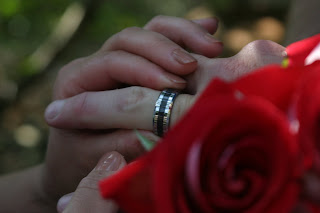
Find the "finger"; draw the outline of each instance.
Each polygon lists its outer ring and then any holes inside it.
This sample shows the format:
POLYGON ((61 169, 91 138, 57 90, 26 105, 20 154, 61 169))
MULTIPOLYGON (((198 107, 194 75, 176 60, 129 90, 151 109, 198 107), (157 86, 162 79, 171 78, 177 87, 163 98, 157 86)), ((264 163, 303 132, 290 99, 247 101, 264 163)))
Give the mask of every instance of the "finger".
MULTIPOLYGON (((127 129, 135 129, 152 130, 152 123, 155 103, 160 93, 161 92, 150 89, 138 87, 130 87, 126 88, 102 92, 89 92, 78 95, 68 99, 56 101, 49 105, 45 113, 45 117, 48 124, 58 128, 93 129, 112 129, 116 128, 127 129)), ((176 99, 173 106, 170 123, 174 124, 193 103, 194 97, 186 94, 180 94, 176 99)))
MULTIPOLYGON (((110 152, 103 156, 100 160, 96 167, 91 172, 90 174, 81 181, 71 199, 70 202, 63 212, 68 213, 72 213, 77 212, 82 213, 95 211, 93 212, 97 213, 103 212, 112 213, 117 213, 118 208, 113 202, 109 201, 103 200, 100 194, 98 187, 98 182, 101 180, 110 176, 122 168, 127 164, 124 159, 118 152, 110 152)), ((58 205, 58 211, 64 208, 58 205)))
POLYGON ((72 198, 72 197, 74 194, 74 192, 67 194, 62 197, 58 200, 57 207, 57 209, 58 213, 60 213, 64 211, 70 202, 72 198))
POLYGON ((222 53, 223 47, 222 42, 214 38, 211 34, 215 32, 218 26, 218 20, 213 18, 191 21, 181 18, 172 17, 164 16, 157 16, 148 23, 145 27, 145 29, 154 31, 162 34, 176 43, 182 46, 186 46, 196 53, 203 55, 207 57, 215 57, 222 53))
MULTIPOLYGON (((88 144, 95 142, 96 146, 92 152, 99 155, 96 156, 101 156, 105 153, 111 150, 117 151, 124 157, 127 162, 131 162, 137 158, 145 153, 146 151, 139 140, 135 131, 131 130, 117 130, 110 133, 103 134, 98 136, 96 135, 92 137, 85 139, 88 144)), ((160 138, 152 133, 153 132, 142 130, 138 132, 150 141, 157 142, 160 138)))
MULTIPOLYGON (((63 171, 69 171, 66 173, 62 173, 58 176, 50 177, 55 179, 54 183, 61 183, 59 184, 53 184, 51 188, 60 193, 54 195, 57 197, 75 190, 78 184, 84 176, 90 173, 91 169, 95 166, 101 157, 106 153, 112 151, 116 151, 125 157, 126 162, 130 162, 145 153, 145 150, 138 139, 138 138, 134 130, 108 130, 110 131, 98 130, 90 131, 88 130, 84 131, 80 130, 54 129, 54 131, 50 131, 50 141, 59 141, 63 140, 68 143, 49 143, 48 146, 49 151, 47 157, 55 160, 54 164, 47 165, 53 171, 61 170, 61 165, 63 165, 63 171), (65 151, 60 153, 59 158, 57 158, 55 154, 61 150, 65 151), (84 152, 86 156, 84 159, 84 152), (75 146, 77 147, 75 152, 75 146), (74 153, 71 156, 70 153, 74 153)), ((148 131, 139 130, 139 133, 150 140, 156 142, 160 138, 148 131)))
POLYGON ((54 91, 55 91, 54 98, 57 99, 61 99, 73 96, 81 93, 85 91, 98 91, 112 89, 120 87, 122 84, 137 85, 159 90, 167 88, 183 89, 186 85, 186 81, 183 79, 166 71, 159 66, 142 57, 123 51, 114 51, 110 52, 99 52, 89 57, 76 60, 68 65, 61 69, 57 78, 54 91))
MULTIPOLYGON (((64 160, 65 159, 69 159, 73 161, 77 160, 77 164, 87 167, 90 163, 90 168, 92 168, 101 156, 107 152, 111 150, 119 152, 120 154, 124 156, 126 161, 130 162, 145 153, 146 150, 144 149, 139 140, 135 131, 126 129, 122 129, 109 131, 92 131, 91 134, 89 130, 84 131, 78 130, 73 131, 62 129, 55 129, 60 132, 50 134, 50 137, 55 136, 59 137, 56 139, 61 139, 61 135, 65 135, 65 137, 72 138, 70 147, 72 148, 74 144, 81 140, 82 147, 78 148, 79 152, 71 156, 65 156, 64 160), (96 160, 88 162, 88 159, 82 159, 82 153, 91 153, 91 158, 96 160)), ((154 135, 151 131, 139 130, 139 133, 149 140, 155 142, 159 141, 159 137, 154 135)), ((49 147, 54 149, 58 149, 62 148, 61 146, 59 147, 49 147)), ((79 168, 68 168, 71 171, 79 168)), ((66 149, 67 144, 64 144, 64 149, 66 149)), ((87 175, 90 171, 86 171, 87 175)), ((73 191, 75 187, 74 185, 73 191)), ((64 166, 67 167, 68 165, 64 166)))
POLYGON ((183 75, 190 73, 196 69, 197 63, 195 59, 186 51, 177 44, 172 41, 163 35, 155 32, 150 31, 136 27, 130 27, 132 28, 127 28, 116 34, 106 41, 101 50, 104 51, 108 51, 121 50, 145 57, 147 59, 169 71, 176 74, 183 75))
POLYGON ((209 18, 198 19, 190 20, 193 22, 199 25, 209 32, 210 34, 214 34, 217 30, 219 25, 219 19, 215 17, 207 17, 209 18))

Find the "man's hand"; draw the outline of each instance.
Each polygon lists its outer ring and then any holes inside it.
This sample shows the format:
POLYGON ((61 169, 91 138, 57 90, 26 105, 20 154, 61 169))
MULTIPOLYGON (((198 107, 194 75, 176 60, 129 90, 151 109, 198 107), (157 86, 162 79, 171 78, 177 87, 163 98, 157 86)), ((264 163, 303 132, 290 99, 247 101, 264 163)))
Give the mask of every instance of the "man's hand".
POLYGON ((75 192, 64 196, 60 199, 57 205, 57 209, 59 213, 85 213, 89 212, 96 213, 117 213, 118 208, 113 202, 104 200, 101 196, 98 187, 98 182, 101 180, 110 176, 122 168, 126 165, 126 163, 122 155, 116 152, 111 152, 106 154, 102 157, 97 165, 86 177, 82 179, 75 192))
MULTIPOLYGON (((105 115, 97 119, 98 124, 94 126, 86 122, 85 116, 90 116, 98 112, 95 108, 117 110, 117 115, 125 115, 127 111, 136 111, 132 107, 140 105, 145 97, 139 90, 132 89, 124 90, 126 85, 142 86, 144 88, 148 87, 155 91, 162 90, 168 88, 182 89, 186 87, 186 82, 182 77, 195 71, 197 67, 197 60, 182 47, 185 47, 195 52, 212 58, 222 52, 222 44, 208 34, 215 32, 217 27, 217 20, 213 19, 198 20, 194 22, 179 18, 159 16, 152 20, 143 28, 128 28, 116 34, 106 41, 102 48, 93 55, 76 60, 63 67, 59 73, 54 88, 54 101, 47 109, 45 115, 48 124, 55 127, 50 129, 49 141, 43 180, 43 187, 46 194, 56 200, 62 195, 74 191, 80 180, 88 174, 103 154, 114 150, 124 155, 125 159, 129 161, 142 154, 143 150, 134 132, 121 123, 133 123, 130 118, 123 120, 114 116, 105 115), (61 119, 61 110, 69 110, 65 107, 71 107, 72 117, 68 122, 61 119), (104 90, 107 95, 107 99, 95 100, 104 90), (75 101, 70 105, 61 99, 68 99, 75 101), (76 126, 67 126, 71 121, 75 121, 76 126), (85 121, 81 122, 76 121, 78 118, 85 121), (58 124, 56 118, 61 120, 58 124), (100 126, 103 122, 104 126, 100 126)), ((148 131, 139 131, 151 140, 159 139, 148 131)), ((152 115, 153 107, 148 108, 152 115)), ((96 120, 97 116, 90 118, 96 120)))

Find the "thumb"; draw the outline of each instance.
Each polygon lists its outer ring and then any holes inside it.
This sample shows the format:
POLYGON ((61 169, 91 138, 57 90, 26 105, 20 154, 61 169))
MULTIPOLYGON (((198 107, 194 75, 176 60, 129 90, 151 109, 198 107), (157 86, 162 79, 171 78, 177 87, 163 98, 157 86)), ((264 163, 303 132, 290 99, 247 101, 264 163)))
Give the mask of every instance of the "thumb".
POLYGON ((64 196, 58 201, 57 208, 58 212, 71 213, 80 213, 89 212, 98 213, 102 212, 107 213, 117 213, 118 208, 113 202, 104 200, 100 195, 98 187, 98 183, 100 180, 112 175, 126 165, 126 163, 122 155, 117 152, 112 151, 106 154, 102 157, 97 165, 88 175, 88 176, 82 179, 75 192, 64 196))

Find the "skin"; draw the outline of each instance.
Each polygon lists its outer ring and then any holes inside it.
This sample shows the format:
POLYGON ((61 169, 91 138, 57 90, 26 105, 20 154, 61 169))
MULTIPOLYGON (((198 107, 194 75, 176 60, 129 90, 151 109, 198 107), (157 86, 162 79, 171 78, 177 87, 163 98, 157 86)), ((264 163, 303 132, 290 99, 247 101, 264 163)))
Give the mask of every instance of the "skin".
MULTIPOLYGON (((116 93, 107 93, 109 100, 99 107, 104 108, 106 103, 112 108, 117 108, 121 114, 127 110, 121 106, 133 104, 143 95, 138 89, 124 95, 131 99, 121 99, 125 102, 118 104, 113 100, 120 98, 116 91, 122 91, 123 84, 140 86, 144 88, 148 87, 154 90, 161 90, 165 88, 183 89, 186 85, 186 81, 181 76, 189 74, 197 68, 197 61, 179 45, 190 41, 189 48, 196 52, 213 57, 222 52, 221 43, 212 38, 209 42, 205 36, 209 33, 213 33, 217 27, 217 21, 213 18, 196 23, 182 19, 159 16, 153 19, 143 29, 135 27, 126 29, 108 39, 98 52, 90 56, 75 60, 61 69, 55 83, 54 98, 59 99, 58 106, 49 107, 45 115, 48 119, 49 125, 55 127, 50 130, 48 149, 44 174, 44 181, 46 193, 57 199, 64 194, 73 191, 81 179, 90 172, 98 160, 104 153, 115 150, 124 155, 126 160, 130 161, 144 152, 134 132, 125 128, 119 128, 112 118, 105 117, 110 123, 109 128, 92 128, 85 120, 80 128, 65 128, 59 125, 51 125, 50 120, 55 120, 56 109, 64 105, 62 99, 73 99, 73 115, 81 116, 86 111, 98 112, 87 104, 91 94, 98 94, 102 91, 112 91, 116 93), (158 51, 150 51, 150 46, 156 47, 158 51), (171 24, 163 27, 158 22, 171 24), (172 30, 176 30, 175 34, 171 35, 172 30), (181 26, 177 30, 175 26, 181 26), (70 162, 66 166, 65 162, 70 162), (206 47, 210 47, 208 51, 206 47), (52 174, 56 174, 53 178, 52 174)), ((158 140, 153 134, 147 131, 141 131, 146 136, 153 140, 158 140)), ((124 122, 131 122, 130 116, 124 122)))
MULTIPOLYGON (((96 92, 86 92, 64 100, 60 100, 61 110, 54 118, 46 120, 50 125, 61 128, 82 129, 80 128, 108 129, 112 128, 131 129, 135 128, 145 130, 152 131, 152 122, 154 104, 161 91, 151 89, 133 86, 120 89, 96 92), (101 120, 102 117, 108 118, 108 120, 101 120), (80 109, 79 106, 80 101, 83 105, 80 109)), ((244 75, 253 70, 271 63, 282 63, 284 47, 270 41, 256 41, 249 44, 235 56, 228 58, 214 59, 195 54, 192 55, 198 60, 198 67, 196 71, 185 78, 190 82, 186 91, 188 94, 180 94, 175 101, 172 113, 171 122, 176 123, 183 114, 192 104, 196 98, 210 81, 212 79, 218 77, 230 81, 234 80, 244 75)))
MULTIPOLYGON (((149 121, 152 120, 154 104, 160 92, 156 90, 138 87, 128 87, 122 89, 99 92, 91 92, 86 95, 86 108, 77 112, 77 117, 75 113, 73 115, 77 96, 64 100, 61 113, 48 123, 52 125, 60 125, 64 128, 81 128, 83 125, 87 128, 91 127, 96 128, 111 128, 115 125, 119 128, 124 128, 128 129, 137 128, 152 131, 152 123, 149 121), (103 121, 101 123, 101 117, 108 117, 113 124, 103 121), (77 119, 70 122, 73 116, 77 119), (108 102, 114 103, 110 106, 108 102)), ((186 90, 189 94, 183 94, 179 95, 175 102, 172 113, 171 121, 174 125, 189 107, 191 107, 197 96, 202 91, 212 78, 218 77, 228 81, 232 81, 244 75, 253 70, 268 64, 281 63, 283 56, 284 47, 269 41, 256 41, 247 45, 235 56, 228 58, 210 58, 196 54, 192 56, 198 60, 198 67, 196 71, 186 76, 188 83, 186 90)), ((301 194, 301 199, 307 199, 314 203, 319 203, 320 200, 318 191, 320 184, 318 176, 315 173, 311 172, 306 174, 303 180, 303 190, 301 194)), ((293 212, 296 213, 308 212, 307 208, 304 203, 298 203, 293 212)), ((88 202, 89 206, 92 202, 91 197, 84 197, 83 202, 88 202)), ((108 208, 101 209, 97 208, 94 212, 108 212, 108 208)), ((66 196, 68 200, 74 196, 70 194, 66 196)), ((75 206, 72 200, 68 206, 75 206)), ((101 201, 108 203, 111 201, 101 201)), ((110 213, 114 211, 110 209, 110 213)))
MULTIPOLYGON (((102 151, 103 147, 109 150, 117 150, 128 159, 129 153, 134 153, 136 148, 136 140, 131 144, 131 138, 125 135, 130 134, 134 139, 136 137, 131 129, 138 129, 149 132, 149 137, 154 140, 158 140, 156 136, 151 137, 153 111, 155 102, 160 93, 160 89, 132 86, 118 89, 110 88, 103 88, 107 91, 93 91, 91 90, 84 92, 80 89, 71 89, 79 92, 68 92, 67 95, 56 95, 56 97, 68 97, 52 103, 48 108, 46 112, 46 119, 49 125, 60 129, 54 129, 53 134, 57 134, 63 140, 65 137, 61 131, 67 131, 72 134, 74 130, 81 129, 86 131, 86 136, 77 132, 71 136, 75 137, 80 136, 77 141, 82 140, 81 145, 77 149, 86 149, 78 153, 85 153, 89 148, 91 153, 98 153, 102 151), (97 134, 97 130, 116 129, 120 129, 111 133, 101 135, 97 134), (95 150, 92 150, 92 144, 97 143, 103 144, 95 150), (94 130, 93 134, 88 135, 87 129, 94 130), (112 146, 107 146, 108 140, 113 141, 112 146), (112 140, 109 138, 112 134, 112 140)), ((249 44, 238 54, 232 57, 224 59, 217 59, 211 58, 215 55, 208 51, 208 44, 215 45, 220 45, 215 42, 207 43, 202 52, 208 56, 193 53, 192 55, 197 61, 197 68, 195 72, 185 73, 181 75, 189 82, 185 92, 190 94, 180 94, 175 102, 172 114, 171 121, 173 125, 193 103, 197 96, 203 89, 210 79, 218 77, 231 81, 255 69, 270 63, 281 63, 284 47, 269 41, 256 41, 249 44)), ((169 17, 158 17, 145 27, 155 30, 161 29, 165 36, 171 36, 167 32, 171 32, 175 25, 180 26, 184 26, 180 23, 175 23, 176 20, 169 17), (173 23, 168 25, 162 23, 173 23), (156 27, 152 27, 154 22, 156 27)), ((69 144, 56 142, 49 146, 49 151, 63 148, 68 149, 69 144)), ((78 165, 77 170, 80 168, 91 168, 86 157, 84 164, 80 164, 82 157, 76 157, 78 165)), ((77 61, 67 65, 70 70, 78 70, 79 64, 77 61)), ((53 188, 61 187, 61 190, 69 187, 71 191, 70 182, 64 186, 59 180, 60 185, 53 188)), ((182 46, 186 43, 186 39, 172 39, 182 46)), ((75 145, 70 145, 70 152, 65 152, 67 156, 63 156, 62 159, 66 159, 74 149, 75 145)), ((139 52, 139 54, 148 56, 150 53, 149 49, 145 49, 146 52, 139 52)), ((63 179, 71 178, 69 173, 64 175, 63 179)), ((129 33, 139 30, 135 28, 129 29, 129 33)), ((138 47, 132 47, 131 51, 142 45, 138 42, 138 47)), ((74 174, 80 174, 70 167, 74 174)), ((71 180, 77 180, 81 177, 75 177, 71 180)), ((71 155, 73 157, 78 154, 76 152, 71 155)), ((59 141, 55 137, 53 141, 59 141)), ((60 168, 55 169, 58 173, 60 168)), ((194 52, 201 51, 201 45, 199 50, 194 52)), ((90 60, 96 60, 91 57, 90 60)), ((58 84, 60 84, 58 75, 58 84)), ((190 27, 182 27, 187 29, 190 27)))
POLYGON ((98 181, 108 177, 112 175, 126 165, 126 162, 121 154, 113 151, 105 154, 99 161, 97 165, 86 177, 82 179, 75 192, 67 195, 61 198, 58 203, 57 208, 58 212, 69 213, 75 212, 80 213, 92 212, 93 208, 96 213, 104 212, 111 213, 116 213, 118 210, 118 208, 113 202, 104 200, 100 195, 98 187, 98 181))
MULTIPOLYGON (((26 171, 8 176, 0 180, 0 188, 5 190, 10 191, 1 202, 2 209, 9 211, 25 211, 24 206, 29 206, 30 212, 55 212, 55 206, 58 199, 64 194, 74 191, 81 180, 95 171, 90 172, 104 153, 116 150, 128 161, 132 160, 143 152, 132 129, 140 129, 141 133, 153 140, 159 139, 151 133, 154 104, 161 90, 168 88, 185 89, 185 94, 179 95, 174 105, 171 120, 173 126, 195 100, 210 79, 218 77, 231 81, 255 69, 270 63, 281 63, 284 47, 269 41, 257 41, 249 44, 238 54, 232 57, 223 59, 214 59, 222 50, 222 43, 208 35, 216 31, 217 23, 215 19, 198 20, 193 22, 178 18, 159 16, 152 20, 143 28, 128 28, 110 38, 99 51, 90 56, 78 59, 70 63, 61 69, 56 81, 53 96, 55 101, 48 106, 45 115, 47 122, 51 127, 46 160, 44 164, 26 171), (30 200, 26 200, 23 195, 17 200, 16 193, 22 191, 29 195, 30 200), (192 50, 193 54, 188 54, 182 47, 192 50), (150 51, 150 47, 156 48, 158 51, 150 51), (15 206, 11 205, 11 200, 15 200, 15 206), (32 200, 34 205, 30 205, 32 200)), ((72 200, 67 212, 77 211, 83 202, 76 197, 72 200)), ((93 202, 94 195, 82 199, 87 202, 93 202)), ((80 184, 76 194, 85 195, 80 184)), ((109 213, 117 210, 111 204, 109 213)), ((104 206, 106 213, 110 207, 104 206)))
MULTIPOLYGON (((85 108, 85 94, 89 92, 116 90, 127 85, 148 87, 159 91, 165 88, 171 88, 182 89, 186 87, 186 81, 181 77, 189 74, 197 68, 197 61, 180 46, 184 46, 193 51, 213 58, 222 52, 222 43, 207 35, 214 33, 217 27, 217 20, 213 19, 200 20, 193 22, 182 19, 159 16, 150 21, 144 28, 128 28, 116 34, 105 42, 102 48, 90 56, 78 59, 63 67, 59 73, 56 80, 53 94, 54 100, 63 99, 81 96, 75 110, 80 111, 85 108), (160 50, 150 52, 150 45, 160 50)), ((5 212, 56 212, 56 203, 61 196, 75 190, 78 184, 93 168, 105 153, 116 150, 124 156, 126 160, 131 160, 144 152, 132 130, 111 128, 110 129, 74 128, 63 128, 56 126, 50 130, 47 154, 45 163, 36 167, 0 178, 0 188, 8 193, 2 193, 0 201, 1 210, 5 212)), ((158 140, 153 134, 147 131, 140 132, 151 139, 158 140)), ((47 110, 46 117, 50 120, 51 111, 47 110)))

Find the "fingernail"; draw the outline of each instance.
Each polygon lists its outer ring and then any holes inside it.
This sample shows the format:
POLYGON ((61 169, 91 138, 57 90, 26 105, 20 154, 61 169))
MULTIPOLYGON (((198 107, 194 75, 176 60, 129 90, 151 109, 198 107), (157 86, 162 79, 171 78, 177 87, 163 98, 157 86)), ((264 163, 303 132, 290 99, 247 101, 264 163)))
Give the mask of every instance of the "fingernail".
POLYGON ((223 43, 215 38, 213 37, 214 36, 209 33, 206 33, 204 36, 207 41, 213 43, 217 43, 222 45, 223 43))
POLYGON ((57 205, 57 210, 59 213, 63 212, 71 200, 72 197, 74 193, 73 192, 68 194, 67 194, 61 197, 58 202, 57 205))
POLYGON ((97 165, 95 169, 99 171, 103 171, 101 170, 108 171, 117 171, 119 169, 122 162, 122 156, 113 152, 112 152, 110 153, 109 153, 103 157, 102 158, 97 165))
POLYGON ((174 83, 179 84, 186 84, 187 83, 186 80, 183 79, 177 76, 173 75, 168 75, 166 76, 165 76, 168 80, 174 83))
POLYGON ((282 57, 288 57, 288 55, 286 51, 284 51, 281 53, 282 57))
POLYGON ((51 120, 58 116, 60 113, 63 107, 65 101, 61 100, 57 100, 59 101, 55 101, 50 104, 47 108, 45 112, 45 117, 47 120, 51 120))
POLYGON ((191 63, 196 62, 196 59, 190 55, 187 51, 181 49, 177 49, 172 52, 172 55, 177 62, 184 65, 184 64, 188 64, 191 63))

